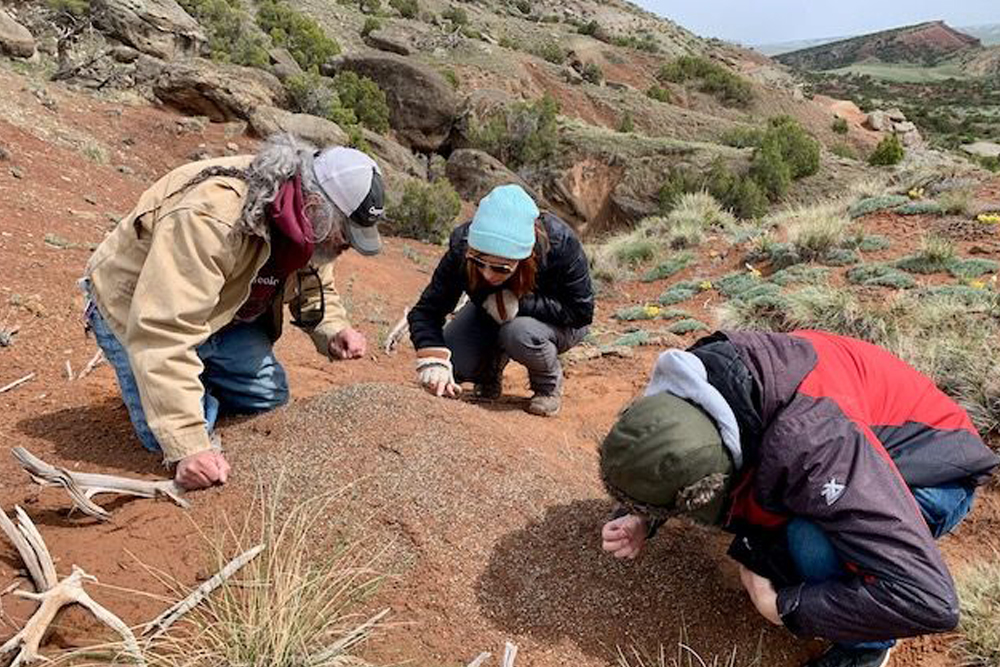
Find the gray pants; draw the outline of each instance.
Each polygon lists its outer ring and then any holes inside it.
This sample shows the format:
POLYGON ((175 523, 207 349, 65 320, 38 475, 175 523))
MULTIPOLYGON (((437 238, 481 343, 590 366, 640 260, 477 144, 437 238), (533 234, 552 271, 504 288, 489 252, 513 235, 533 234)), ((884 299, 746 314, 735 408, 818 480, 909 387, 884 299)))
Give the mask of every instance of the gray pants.
POLYGON ((501 326, 482 309, 469 302, 444 329, 445 342, 452 354, 452 360, 456 381, 486 384, 497 381, 511 358, 528 369, 531 389, 537 394, 550 395, 561 391, 563 374, 558 356, 582 341, 587 332, 587 328, 578 329, 555 326, 530 317, 517 317, 501 326))

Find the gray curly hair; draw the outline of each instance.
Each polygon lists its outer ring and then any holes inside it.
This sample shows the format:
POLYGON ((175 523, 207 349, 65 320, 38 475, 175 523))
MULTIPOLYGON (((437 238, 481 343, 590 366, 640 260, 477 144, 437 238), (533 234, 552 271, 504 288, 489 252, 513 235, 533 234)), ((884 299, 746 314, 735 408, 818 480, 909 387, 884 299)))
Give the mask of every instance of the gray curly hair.
POLYGON ((301 178, 306 214, 312 223, 314 242, 319 243, 327 238, 336 225, 342 224, 345 217, 322 192, 314 176, 313 162, 318 150, 313 144, 286 133, 269 136, 247 169, 223 167, 210 167, 198 173, 187 185, 192 186, 215 176, 228 176, 243 179, 248 186, 240 216, 233 229, 233 233, 250 235, 268 239, 270 234, 268 222, 268 206, 274 202, 282 186, 298 173, 301 178))

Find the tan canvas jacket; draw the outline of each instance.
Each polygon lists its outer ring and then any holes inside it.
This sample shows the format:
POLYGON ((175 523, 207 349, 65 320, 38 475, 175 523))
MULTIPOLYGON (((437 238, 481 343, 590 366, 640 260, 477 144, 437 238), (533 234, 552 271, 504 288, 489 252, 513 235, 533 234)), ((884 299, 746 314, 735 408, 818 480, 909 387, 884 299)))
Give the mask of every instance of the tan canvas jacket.
MULTIPOLYGON (((126 215, 95 251, 86 268, 96 306, 128 353, 148 424, 161 446, 166 462, 174 462, 210 447, 202 405, 204 389, 199 377, 204 368, 195 348, 232 321, 250 293, 252 282, 270 254, 270 244, 262 237, 233 233, 247 185, 239 178, 213 177, 194 186, 184 187, 202 169, 216 165, 243 168, 249 164, 253 156, 237 156, 187 164, 168 173, 142 195, 134 209, 126 215)), ((294 276, 287 281, 283 302, 295 302, 304 312, 317 307, 320 299, 325 298, 325 317, 310 333, 319 352, 327 355, 330 339, 350 324, 334 287, 332 263, 320 268, 321 285, 298 294, 294 276)), ((283 310, 278 303, 267 325, 274 339, 280 335, 283 310)))

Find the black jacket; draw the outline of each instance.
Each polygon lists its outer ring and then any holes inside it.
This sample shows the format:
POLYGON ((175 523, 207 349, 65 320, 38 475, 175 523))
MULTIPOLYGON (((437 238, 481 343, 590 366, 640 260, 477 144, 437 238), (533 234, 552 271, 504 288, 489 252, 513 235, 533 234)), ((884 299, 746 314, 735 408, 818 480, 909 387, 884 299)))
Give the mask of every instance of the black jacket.
POLYGON ((985 482, 998 463, 998 457, 985 446, 964 411, 921 374, 878 347, 854 339, 803 330, 789 334, 719 332, 696 343, 690 350, 704 362, 709 379, 734 410, 741 432, 745 468, 733 494, 726 528, 744 537, 755 529, 783 535, 782 525, 790 517, 804 517, 822 528, 853 576, 817 584, 777 583, 779 611, 786 626, 796 634, 852 642, 878 640, 949 630, 957 623, 958 605, 953 582, 910 488, 957 484, 972 488, 985 482))
MULTIPOLYGON (((592 322, 594 310, 594 294, 589 272, 588 262, 579 239, 570 227, 553 214, 545 213, 541 218, 548 237, 549 249, 539 260, 535 291, 520 299, 518 315, 532 317, 555 326, 577 328, 588 326, 592 322)), ((447 317, 454 309, 463 293, 468 291, 466 264, 467 241, 470 223, 465 223, 454 230, 450 238, 448 250, 437 266, 430 282, 408 316, 411 340, 416 349, 444 346, 443 328, 447 317)), ((468 294, 475 304, 481 304, 493 290, 468 294)), ((536 254, 541 246, 536 245, 536 254)))

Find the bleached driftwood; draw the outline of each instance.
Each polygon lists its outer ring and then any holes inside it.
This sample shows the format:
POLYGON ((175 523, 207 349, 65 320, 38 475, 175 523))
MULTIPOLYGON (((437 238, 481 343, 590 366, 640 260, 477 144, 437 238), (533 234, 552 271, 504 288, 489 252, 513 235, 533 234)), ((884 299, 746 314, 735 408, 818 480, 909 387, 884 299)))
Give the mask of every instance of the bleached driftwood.
POLYGON ((92 501, 92 497, 101 493, 114 493, 147 498, 154 498, 165 496, 183 508, 188 508, 188 503, 181 496, 184 490, 172 480, 150 481, 100 474, 71 472, 62 468, 57 468, 38 458, 22 447, 15 447, 12 452, 16 459, 34 481, 43 486, 62 486, 69 494, 75 507, 86 514, 102 520, 109 520, 111 516, 107 511, 92 501))
POLYGON ((502 663, 502 667, 513 667, 516 657, 518 649, 516 645, 510 642, 506 642, 504 655, 502 663))
POLYGON ((479 654, 467 667, 479 667, 492 655, 488 652, 484 652, 479 654))
POLYGON ((225 581, 257 556, 263 550, 264 545, 260 544, 238 556, 225 565, 219 572, 203 583, 185 598, 166 610, 156 618, 145 625, 141 634, 151 640, 157 637, 185 614, 195 607, 225 581))
POLYGON ((8 384, 0 388, 0 393, 4 393, 21 385, 29 381, 34 378, 36 374, 33 372, 8 384))
POLYGON ((105 358, 102 350, 98 349, 96 353, 76 377, 77 380, 84 378, 88 375, 100 364, 105 361, 105 358))
MULTIPOLYGON (((386 354, 391 354, 402 340, 409 334, 408 314, 411 308, 405 308, 403 315, 392 328, 387 336, 384 350, 386 354)), ((464 292, 452 312, 453 315, 463 308, 468 303, 469 297, 464 292)))
POLYGON ((313 662, 321 664, 334 658, 344 653, 357 643, 364 639, 378 622, 390 612, 390 608, 386 608, 374 616, 364 623, 353 629, 333 644, 316 655, 313 662))
POLYGON ((122 636, 125 651, 131 656, 133 664, 144 667, 146 663, 133 633, 121 619, 92 599, 82 586, 85 581, 96 582, 96 578, 74 565, 71 574, 62 580, 58 580, 50 553, 40 534, 29 517, 21 508, 16 506, 17 526, 12 521, 0 507, 0 527, 17 549, 34 583, 36 592, 15 591, 15 595, 38 602, 39 606, 21 630, 0 647, 0 657, 16 650, 17 654, 9 667, 19 667, 45 658, 38 653, 40 644, 47 629, 62 608, 71 604, 80 604, 93 614, 96 618, 116 631, 122 636))

